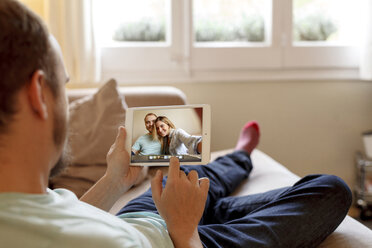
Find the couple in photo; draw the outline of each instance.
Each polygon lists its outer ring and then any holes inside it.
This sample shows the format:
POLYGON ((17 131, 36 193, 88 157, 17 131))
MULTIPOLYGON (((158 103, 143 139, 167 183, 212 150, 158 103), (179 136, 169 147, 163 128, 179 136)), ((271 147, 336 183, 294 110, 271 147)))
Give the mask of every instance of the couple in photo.
POLYGON ((187 132, 180 128, 176 128, 174 124, 165 116, 158 116, 153 113, 149 113, 144 117, 145 127, 148 132, 138 138, 132 147, 132 153, 136 155, 177 155, 196 154, 200 154, 202 150, 202 137, 188 134, 187 132))

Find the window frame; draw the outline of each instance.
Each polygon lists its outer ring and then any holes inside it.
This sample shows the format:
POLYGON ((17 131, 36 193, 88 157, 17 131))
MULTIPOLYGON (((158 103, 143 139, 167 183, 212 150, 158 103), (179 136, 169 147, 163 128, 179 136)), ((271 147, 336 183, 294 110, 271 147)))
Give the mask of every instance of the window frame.
POLYGON ((272 29, 269 46, 258 45, 229 47, 225 45, 208 46, 208 44, 194 46, 192 18, 192 0, 169 0, 169 17, 170 21, 169 30, 170 38, 168 43, 162 44, 147 44, 133 43, 129 46, 117 45, 106 45, 101 47, 102 79, 114 77, 120 82, 127 83, 157 83, 200 82, 265 80, 328 79, 358 79, 359 48, 351 46, 331 46, 322 44, 310 46, 292 44, 292 0, 272 1, 272 14, 271 25, 272 29))

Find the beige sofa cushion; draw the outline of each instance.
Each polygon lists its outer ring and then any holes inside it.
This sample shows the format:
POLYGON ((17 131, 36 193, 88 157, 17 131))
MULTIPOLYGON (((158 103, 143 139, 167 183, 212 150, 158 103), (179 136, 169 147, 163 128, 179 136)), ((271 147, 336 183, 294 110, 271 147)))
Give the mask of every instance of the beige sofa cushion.
POLYGON ((72 164, 105 164, 107 152, 115 139, 119 125, 125 125, 125 115, 127 106, 122 95, 121 96, 117 88, 117 84, 115 80, 110 80, 98 90, 95 94, 86 96, 80 99, 73 101, 70 105, 69 136, 69 141, 71 148, 72 164))
POLYGON ((116 80, 110 80, 97 91, 92 94, 81 97, 70 103, 69 136, 69 142, 71 149, 71 153, 72 163, 62 174, 50 180, 50 187, 55 188, 65 188, 70 190, 80 197, 99 179, 103 176, 106 170, 106 157, 107 153, 115 139, 119 125, 124 125, 127 106, 123 97, 118 90, 116 80))

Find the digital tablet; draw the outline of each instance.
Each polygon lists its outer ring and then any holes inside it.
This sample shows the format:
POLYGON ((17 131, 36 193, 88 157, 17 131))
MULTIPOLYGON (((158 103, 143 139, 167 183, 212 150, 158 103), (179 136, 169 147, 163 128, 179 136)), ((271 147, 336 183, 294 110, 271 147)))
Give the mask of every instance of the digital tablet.
POLYGON ((186 105, 166 106, 127 108, 125 125, 127 133, 126 142, 126 148, 130 155, 130 164, 141 166, 169 166, 169 161, 172 156, 177 156, 181 164, 194 165, 209 163, 210 157, 210 130, 211 120, 210 105, 186 105))

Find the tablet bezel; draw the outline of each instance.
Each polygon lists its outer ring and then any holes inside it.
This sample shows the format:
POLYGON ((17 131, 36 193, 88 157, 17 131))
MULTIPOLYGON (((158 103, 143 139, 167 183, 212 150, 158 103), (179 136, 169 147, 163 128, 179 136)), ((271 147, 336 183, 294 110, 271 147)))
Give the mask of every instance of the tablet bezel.
POLYGON ((126 113, 125 127, 127 133, 125 147, 129 154, 130 158, 130 165, 135 166, 169 166, 169 161, 165 162, 133 162, 131 152, 132 148, 133 126, 133 115, 135 111, 142 110, 147 110, 150 112, 157 110, 172 109, 180 109, 199 108, 203 108, 202 115, 203 113, 202 120, 202 154, 201 152, 202 157, 200 162, 184 162, 180 161, 180 165, 198 165, 205 164, 209 163, 210 159, 210 151, 211 117, 210 106, 206 104, 194 104, 190 105, 184 105, 162 106, 141 107, 127 108, 126 113))

